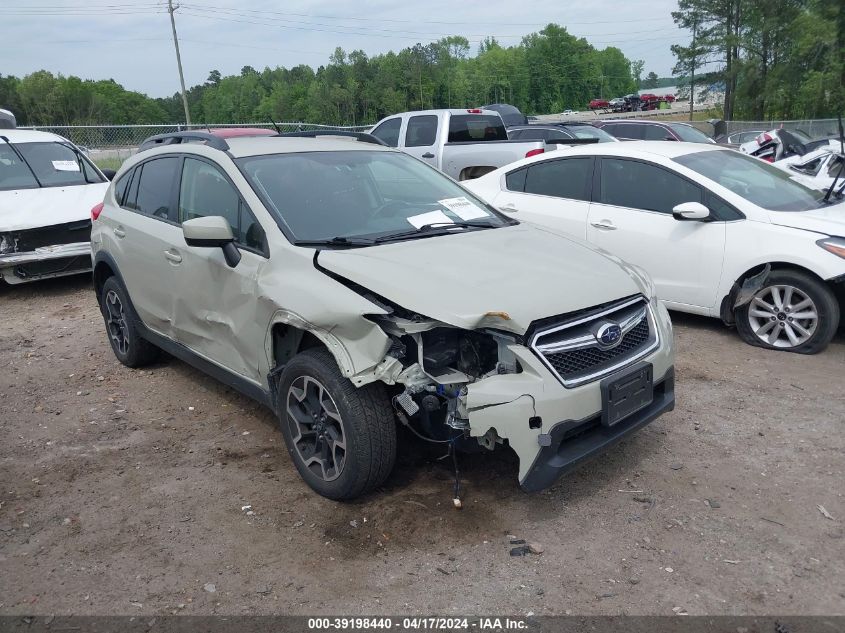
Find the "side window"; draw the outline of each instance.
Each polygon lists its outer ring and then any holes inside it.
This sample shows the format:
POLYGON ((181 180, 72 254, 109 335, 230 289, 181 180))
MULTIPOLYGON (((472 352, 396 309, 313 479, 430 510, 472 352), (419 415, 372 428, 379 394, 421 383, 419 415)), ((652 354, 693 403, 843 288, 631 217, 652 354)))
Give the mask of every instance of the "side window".
POLYGON ((519 131, 522 133, 518 138, 525 140, 548 140, 551 135, 550 131, 545 129, 526 129, 519 131))
POLYGON ((129 171, 123 175, 115 182, 114 193, 115 199, 120 207, 121 205, 122 207, 125 194, 130 182, 133 171, 129 171))
POLYGON ((674 207, 682 202, 702 202, 702 191, 698 186, 667 170, 651 164, 622 159, 602 158, 601 163, 599 202, 611 205, 671 214, 674 207))
POLYGON ((669 131, 658 125, 644 125, 636 127, 642 128, 643 132, 642 138, 645 140, 666 140, 668 136, 674 138, 669 131))
POLYGON ((425 147, 433 145, 436 139, 438 120, 437 115, 423 115, 421 116, 414 116, 409 119, 405 139, 405 147, 425 147))
MULTIPOLYGON (((143 214, 162 219, 168 219, 170 215, 171 196, 174 177, 178 169, 180 159, 176 157, 167 157, 144 162, 139 175, 137 171, 133 181, 137 182, 137 189, 134 201, 128 200, 126 205, 143 214)), ((136 189, 136 182, 132 183, 130 190, 136 189)))
POLYGON ((559 160, 552 160, 533 164, 528 167, 525 183, 525 192, 562 198, 588 201, 592 169, 592 158, 584 157, 559 160))
POLYGON ((840 183, 845 173, 845 159, 841 156, 835 156, 830 160, 830 165, 828 169, 828 176, 833 178, 838 176, 840 183))
POLYGON ((711 212, 718 220, 729 221, 743 219, 744 217, 738 210, 711 192, 706 191, 706 205, 711 212))
POLYGON ((631 123, 629 124, 621 124, 619 132, 621 137, 624 138, 638 140, 645 140, 645 126, 631 123))
POLYGON ((372 131, 371 134, 384 142, 391 147, 397 147, 399 143, 400 130, 401 126, 401 118, 396 117, 385 121, 372 131))
POLYGON ((525 184, 528 168, 522 168, 506 174, 506 188, 511 191, 519 192, 523 192, 525 188, 525 184))
POLYGON ((518 140, 523 138, 523 133, 528 131, 522 130, 508 130, 508 136, 509 140, 518 140))
POLYGON ((182 222, 199 217, 222 216, 229 222, 236 242, 244 246, 258 250, 264 250, 264 232, 256 219, 241 201, 238 193, 217 168, 203 161, 190 158, 185 158, 180 186, 178 222, 182 222))

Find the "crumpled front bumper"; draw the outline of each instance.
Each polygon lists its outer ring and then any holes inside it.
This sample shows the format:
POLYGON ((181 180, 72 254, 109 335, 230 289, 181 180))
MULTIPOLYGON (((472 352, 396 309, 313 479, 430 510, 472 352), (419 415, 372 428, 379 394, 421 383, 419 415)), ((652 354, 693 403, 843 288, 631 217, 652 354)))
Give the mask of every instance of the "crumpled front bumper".
POLYGON ((652 309, 660 338, 659 347, 638 362, 650 363, 653 371, 654 401, 648 406, 610 427, 601 425, 602 404, 601 379, 572 388, 565 388, 534 353, 519 344, 511 347, 522 368, 521 373, 492 376, 467 386, 466 404, 471 436, 480 437, 493 428, 499 437, 506 439, 519 458, 518 478, 522 488, 528 491, 537 491, 552 485, 559 476, 585 460, 602 452, 618 441, 674 408, 674 358, 671 323, 667 310, 655 300, 652 309))
POLYGON ((85 255, 91 256, 91 246, 90 242, 76 242, 78 243, 62 244, 50 246, 39 247, 29 251, 0 254, 0 267, 43 261, 67 257, 75 257, 85 255))

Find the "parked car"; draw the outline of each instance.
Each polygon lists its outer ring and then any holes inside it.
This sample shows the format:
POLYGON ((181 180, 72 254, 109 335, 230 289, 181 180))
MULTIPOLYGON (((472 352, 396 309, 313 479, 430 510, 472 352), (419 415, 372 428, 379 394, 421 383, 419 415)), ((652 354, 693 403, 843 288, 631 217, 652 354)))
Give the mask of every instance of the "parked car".
POLYGON ((362 133, 346 138, 221 138, 192 131, 173 135, 183 141, 140 152, 125 162, 101 204, 93 209, 94 286, 114 355, 129 368, 151 363, 162 349, 194 365, 274 410, 290 455, 306 484, 330 499, 350 499, 378 487, 390 473, 396 455, 396 422, 449 448, 490 449, 509 444, 519 458, 519 482, 526 491, 546 488, 564 471, 654 419, 674 406, 672 332, 667 311, 653 297, 648 275, 582 243, 508 218, 429 166, 362 133))
POLYGON ((616 120, 607 119, 594 122, 595 126, 604 130, 616 138, 624 140, 640 140, 683 141, 697 143, 714 143, 714 140, 694 127, 685 123, 626 119, 616 120))
POLYGON ((0 275, 9 285, 91 271, 90 208, 101 200, 108 186, 108 177, 89 160, 82 151, 65 138, 49 133, 18 129, 0 130, 0 275))
POLYGON ((457 180, 465 180, 475 178, 496 168, 529 155, 543 151, 544 144, 537 141, 509 140, 505 126, 498 112, 475 109, 452 109, 409 112, 393 115, 382 120, 372 128, 371 134, 389 146, 397 148, 428 163, 457 180))
POLYGON ((654 279, 658 294, 670 309, 721 318, 726 323, 735 324, 743 340, 756 346, 810 354, 823 350, 837 331, 845 288, 845 201, 824 205, 821 194, 800 184, 779 169, 734 150, 694 143, 633 142, 582 146, 513 163, 467 185, 469 189, 503 211, 517 217, 587 241, 645 269, 654 279))
POLYGON ((10 110, 0 109, 0 129, 16 129, 16 119, 14 115, 10 110))
POLYGON ((756 130, 745 130, 719 135, 714 139, 717 144, 726 145, 735 145, 737 146, 755 140, 759 135, 764 133, 764 131, 756 130))
POLYGON ((835 149, 839 148, 840 142, 837 137, 812 138, 800 130, 777 128, 761 134, 751 141, 746 142, 740 145, 740 151, 751 155, 771 163, 776 162, 791 156, 803 156, 817 149, 828 147, 835 149))
POLYGON ((605 109, 610 106, 610 102, 605 99, 592 99, 589 103, 588 108, 591 110, 596 110, 605 109))
POLYGON ((812 188, 826 192, 835 181, 841 184, 845 183, 845 155, 841 151, 837 152, 830 147, 823 147, 802 156, 790 156, 773 164, 783 170, 795 179, 812 188))
POLYGON ((598 139, 598 142, 618 142, 619 139, 617 139, 601 129, 588 122, 578 121, 568 121, 564 123, 558 122, 549 123, 545 125, 562 129, 572 135, 576 138, 587 139, 593 138, 598 139))
POLYGON ((507 104, 491 104, 480 107, 483 110, 495 111, 500 115, 507 129, 516 125, 524 125, 528 123, 528 118, 515 106, 507 104))
POLYGON ((508 134, 511 139, 526 140, 543 140, 547 143, 546 151, 554 150, 559 145, 570 145, 601 142, 614 142, 618 141, 602 130, 588 125, 584 126, 569 126, 549 124, 550 125, 530 125, 513 127, 508 130, 508 134))

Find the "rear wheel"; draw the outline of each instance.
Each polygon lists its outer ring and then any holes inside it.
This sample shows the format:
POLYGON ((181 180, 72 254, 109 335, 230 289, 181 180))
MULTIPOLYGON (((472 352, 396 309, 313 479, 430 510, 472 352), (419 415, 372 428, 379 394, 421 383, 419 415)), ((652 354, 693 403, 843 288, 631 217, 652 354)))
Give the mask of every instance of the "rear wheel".
POLYGON ((818 353, 826 347, 835 334, 839 323, 839 306, 831 290, 824 283, 801 271, 780 270, 771 272, 762 288, 756 292, 750 302, 736 310, 736 320, 738 332, 747 343, 766 348, 806 354, 818 353))
POLYGON ((151 343, 140 336, 134 321, 132 309, 125 291, 115 277, 111 277, 104 283, 101 293, 101 311, 103 315, 110 344, 115 355, 120 362, 128 367, 135 368, 147 365, 155 361, 159 355, 159 350, 151 343))
POLYGON ((282 372, 278 392, 281 429, 290 455, 301 476, 310 487, 323 496, 337 500, 352 499, 368 492, 384 482, 394 465, 396 450, 396 428, 390 401, 383 385, 376 383, 357 388, 341 374, 333 356, 324 349, 312 348, 294 357, 282 372))

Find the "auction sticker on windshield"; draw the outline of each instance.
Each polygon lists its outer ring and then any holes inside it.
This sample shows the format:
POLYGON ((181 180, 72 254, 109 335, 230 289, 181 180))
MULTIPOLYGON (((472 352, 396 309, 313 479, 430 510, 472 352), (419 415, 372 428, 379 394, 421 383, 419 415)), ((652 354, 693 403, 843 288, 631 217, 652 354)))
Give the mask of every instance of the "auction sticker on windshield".
POLYGON ((430 224, 440 224, 438 223, 454 224, 454 221, 451 219, 441 211, 437 210, 413 216, 408 217, 407 221, 416 228, 420 228, 425 225, 430 224))
POLYGON ((488 213, 464 197, 457 197, 441 200, 437 200, 439 204, 453 213, 465 221, 486 217, 488 216, 488 213))
POLYGON ((53 166, 56 171, 69 171, 76 172, 80 171, 79 165, 76 161, 70 160, 55 160, 51 162, 53 166))

